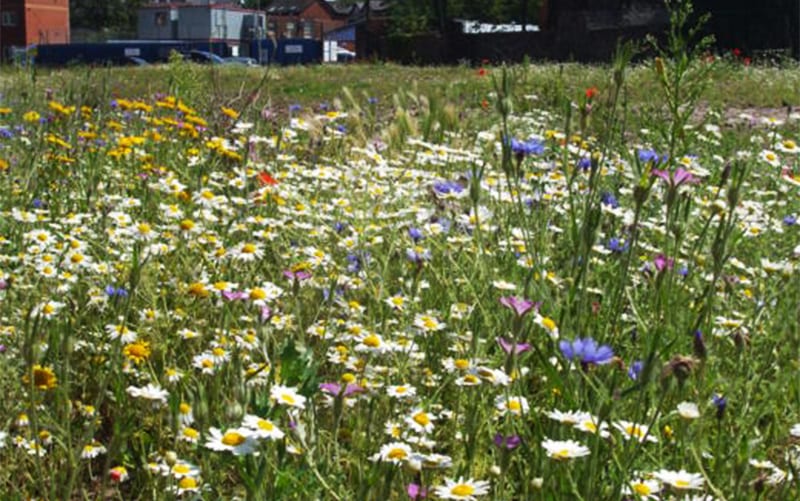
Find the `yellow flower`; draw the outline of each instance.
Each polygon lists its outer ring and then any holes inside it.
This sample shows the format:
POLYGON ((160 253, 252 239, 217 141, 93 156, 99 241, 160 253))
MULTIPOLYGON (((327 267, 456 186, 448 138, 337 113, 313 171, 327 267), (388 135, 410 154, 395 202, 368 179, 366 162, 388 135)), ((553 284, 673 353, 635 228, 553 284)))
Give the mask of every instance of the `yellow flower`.
POLYGON ((54 389, 57 385, 57 378, 51 367, 44 367, 38 364, 33 366, 31 373, 27 374, 23 377, 23 382, 26 384, 30 384, 30 374, 32 374, 34 387, 41 390, 49 390, 54 389))
POLYGON ((123 354, 130 360, 137 364, 137 365, 147 360, 151 353, 149 343, 144 341, 139 341, 125 345, 123 349, 123 354))
POLYGON ((223 113, 224 114, 230 118, 234 120, 238 118, 240 113, 233 109, 222 106, 221 109, 223 113))
POLYGON ((26 112, 23 116, 23 120, 27 121, 28 122, 38 122, 41 117, 41 116, 38 112, 34 111, 28 111, 30 112, 26 112))

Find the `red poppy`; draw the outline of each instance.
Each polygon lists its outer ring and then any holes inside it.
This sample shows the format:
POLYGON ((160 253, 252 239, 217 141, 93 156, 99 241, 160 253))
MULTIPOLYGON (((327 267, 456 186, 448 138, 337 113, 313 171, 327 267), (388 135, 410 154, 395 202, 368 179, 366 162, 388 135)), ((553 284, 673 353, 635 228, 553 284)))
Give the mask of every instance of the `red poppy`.
POLYGON ((261 184, 264 185, 268 185, 273 186, 279 184, 279 182, 268 173, 266 172, 262 172, 258 174, 258 178, 261 184))
POLYGON ((747 57, 743 58, 743 63, 745 66, 749 66, 751 63, 751 59, 750 57, 747 57))
POLYGON ((481 103, 482 108, 484 109, 488 109, 489 105, 489 104, 488 100, 484 99, 483 99, 481 103))
POLYGON ((585 92, 586 98, 590 100, 599 92, 597 88, 593 86, 586 89, 585 92))
POLYGON ((486 75, 486 71, 485 68, 480 68, 478 71, 478 75, 481 76, 481 77, 486 75))
POLYGON ((741 50, 737 48, 734 48, 732 51, 733 55, 736 57, 742 56, 741 55, 741 50))

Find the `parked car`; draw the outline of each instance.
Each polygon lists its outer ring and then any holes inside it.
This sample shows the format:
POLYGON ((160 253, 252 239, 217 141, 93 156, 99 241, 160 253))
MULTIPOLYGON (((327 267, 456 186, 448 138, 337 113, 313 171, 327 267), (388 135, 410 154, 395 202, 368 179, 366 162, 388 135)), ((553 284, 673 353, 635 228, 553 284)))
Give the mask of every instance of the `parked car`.
POLYGON ((224 59, 224 63, 227 64, 239 65, 250 66, 259 66, 256 60, 252 58, 248 57, 228 57, 224 59))
POLYGON ((134 56, 127 56, 123 62, 123 65, 128 66, 149 66, 150 64, 148 61, 140 57, 134 56))
POLYGON ((203 64, 225 64, 225 60, 221 57, 213 53, 206 51, 196 50, 192 50, 184 55, 184 58, 192 62, 203 64))

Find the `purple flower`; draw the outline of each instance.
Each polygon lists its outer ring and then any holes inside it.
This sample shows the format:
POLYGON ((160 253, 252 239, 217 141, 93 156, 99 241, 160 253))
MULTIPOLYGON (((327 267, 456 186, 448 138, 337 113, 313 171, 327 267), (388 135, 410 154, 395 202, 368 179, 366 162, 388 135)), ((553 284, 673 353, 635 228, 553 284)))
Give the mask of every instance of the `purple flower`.
POLYGON ((783 223, 788 226, 796 225, 797 221, 797 217, 794 215, 788 215, 783 218, 783 223))
POLYGON ((662 179, 672 187, 678 187, 684 184, 696 184, 701 181, 688 171, 682 168, 678 168, 674 173, 670 174, 668 170, 652 169, 651 174, 662 179))
POLYGON ((668 159, 668 155, 659 156, 654 150, 638 150, 638 156, 639 160, 644 163, 654 163, 652 164, 665 163, 668 159))
POLYGON ((527 313, 533 309, 538 310, 540 304, 523 298, 519 298, 515 296, 510 296, 506 297, 502 297, 498 300, 502 305, 514 311, 517 317, 522 317, 527 313))
POLYGON ((272 309, 267 306, 263 306, 260 311, 259 320, 263 323, 270 319, 272 315, 272 309))
POLYGON ((458 181, 444 180, 440 181, 436 181, 433 185, 433 189, 437 195, 449 195, 451 194, 456 195, 464 191, 465 188, 458 181))
POLYGON ((530 139, 526 141, 521 141, 511 137, 510 145, 512 152, 519 157, 542 154, 544 151, 544 146, 541 141, 534 139, 530 139))
POLYGON ((501 433, 497 433, 493 439, 493 443, 499 448, 505 448, 509 450, 512 450, 518 447, 521 443, 521 438, 517 435, 511 435, 505 438, 501 433))
POLYGON ((407 493, 411 500, 415 500, 427 497, 427 489, 426 489, 415 483, 410 483, 407 487, 407 493))
POLYGON ((660 254, 655 257, 653 262, 657 270, 657 271, 661 272, 665 269, 672 269, 674 265, 674 259, 666 257, 664 254, 660 254))
POLYGON ((0 278, 0 291, 7 289, 9 286, 9 282, 2 278, 0 278))
POLYGON ((577 338, 571 342, 566 340, 560 341, 559 347, 563 355, 570 360, 577 360, 585 365, 589 364, 602 365, 610 362, 614 355, 612 348, 606 345, 602 345, 598 346, 597 342, 591 338, 577 338))
POLYGON ((609 206, 612 208, 618 208, 620 205, 616 197, 612 193, 608 192, 603 192, 601 195, 601 204, 609 206))
POLYGON ((424 238, 422 231, 420 229, 412 227, 413 228, 409 228, 408 232, 409 236, 415 243, 419 241, 424 238))
POLYGON ((409 260, 415 263, 420 264, 424 262, 432 259, 432 255, 429 249, 423 249, 418 247, 413 249, 410 248, 406 250, 406 255, 409 260))
POLYGON ((712 398, 712 402, 717 409, 716 416, 718 420, 722 419, 727 406, 727 399, 723 396, 719 394, 715 394, 712 398))
POLYGON ((618 253, 622 253, 628 250, 629 246, 628 242, 615 237, 612 237, 608 242, 606 246, 610 251, 618 253))
MULTIPOLYGON (((343 389, 342 385, 338 383, 320 383, 319 386, 320 390, 333 396, 337 396, 341 394, 343 389)), ((346 397, 358 393, 364 392, 366 390, 359 385, 354 383, 349 383, 344 389, 343 397, 346 397)))
POLYGON ((639 377, 643 369, 644 365, 642 361, 636 361, 632 362, 627 372, 630 379, 636 381, 639 377))
POLYGON ((221 294, 224 299, 228 301, 232 301, 245 299, 249 296, 247 293, 240 291, 223 291, 221 294))
POLYGON ((505 352, 506 354, 510 354, 513 352, 516 354, 520 354, 530 350, 532 346, 528 343, 513 343, 509 341, 502 337, 498 337, 496 340, 497 342, 505 352))
POLYGON ((309 279, 312 276, 310 272, 303 270, 294 271, 290 270, 283 270, 283 274, 287 279, 301 281, 309 279))

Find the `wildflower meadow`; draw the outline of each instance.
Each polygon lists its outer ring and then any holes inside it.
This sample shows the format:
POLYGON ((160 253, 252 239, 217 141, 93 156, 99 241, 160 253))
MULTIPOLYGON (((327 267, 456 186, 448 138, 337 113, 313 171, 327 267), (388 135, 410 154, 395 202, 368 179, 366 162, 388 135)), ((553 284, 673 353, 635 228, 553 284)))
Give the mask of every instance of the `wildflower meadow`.
POLYGON ((710 55, 708 40, 692 40, 686 5, 673 11, 673 30, 663 40, 621 45, 612 64, 595 67, 524 64, 422 70, 375 63, 343 68, 268 69, 202 68, 178 60, 154 69, 40 71, 23 67, 0 76, 0 469, 0 499, 484 500, 796 500, 800 493, 800 115, 779 100, 797 97, 800 71, 794 63, 744 62, 735 55, 710 55), (292 72, 299 72, 313 95, 285 97, 292 72), (747 112, 729 104, 733 100, 779 101, 747 112), (776 97, 762 95, 779 81, 790 93, 776 97), (348 71, 373 75, 369 86, 348 78, 348 71), (217 80, 243 83, 218 94, 217 80), (750 95, 727 93, 734 86, 751 85, 750 95))

